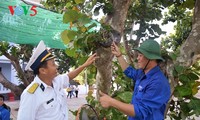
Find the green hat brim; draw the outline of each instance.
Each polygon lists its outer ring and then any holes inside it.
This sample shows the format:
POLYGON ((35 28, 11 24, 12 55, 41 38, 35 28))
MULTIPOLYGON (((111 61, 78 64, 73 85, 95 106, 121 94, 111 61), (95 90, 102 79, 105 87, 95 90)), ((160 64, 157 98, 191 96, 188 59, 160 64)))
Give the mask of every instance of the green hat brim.
POLYGON ((151 60, 153 59, 156 60, 160 60, 164 62, 165 60, 160 56, 159 56, 156 54, 151 53, 140 48, 134 48, 134 50, 139 51, 141 53, 147 58, 151 60))

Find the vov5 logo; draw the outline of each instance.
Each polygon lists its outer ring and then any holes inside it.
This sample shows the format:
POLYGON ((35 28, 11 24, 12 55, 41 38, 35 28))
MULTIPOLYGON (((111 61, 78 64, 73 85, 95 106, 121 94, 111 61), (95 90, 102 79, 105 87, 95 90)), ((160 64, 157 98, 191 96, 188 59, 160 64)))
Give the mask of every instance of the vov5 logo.
POLYGON ((37 8, 36 6, 31 6, 33 7, 29 6, 8 6, 9 10, 11 14, 12 15, 16 15, 20 16, 24 14, 25 15, 27 15, 29 10, 30 11, 32 12, 28 15, 33 16, 35 16, 37 13, 36 7, 37 8))

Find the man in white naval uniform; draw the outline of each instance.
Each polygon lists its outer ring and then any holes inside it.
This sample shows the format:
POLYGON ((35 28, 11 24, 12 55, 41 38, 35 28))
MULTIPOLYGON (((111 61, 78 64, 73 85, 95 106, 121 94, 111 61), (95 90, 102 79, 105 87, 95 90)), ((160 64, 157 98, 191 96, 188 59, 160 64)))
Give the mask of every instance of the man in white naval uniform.
POLYGON ((96 54, 94 54, 88 58, 88 60, 82 65, 73 71, 72 71, 67 74, 58 75, 57 70, 57 65, 55 64, 54 57, 46 48, 46 47, 43 41, 40 41, 40 42, 34 52, 27 65, 25 69, 33 71, 36 76, 35 76, 34 80, 23 92, 21 96, 19 109, 18 116, 17 120, 68 120, 68 116, 67 101, 66 94, 63 89, 67 87, 69 84, 69 80, 71 80, 77 76, 83 69, 93 63, 97 57, 96 54))

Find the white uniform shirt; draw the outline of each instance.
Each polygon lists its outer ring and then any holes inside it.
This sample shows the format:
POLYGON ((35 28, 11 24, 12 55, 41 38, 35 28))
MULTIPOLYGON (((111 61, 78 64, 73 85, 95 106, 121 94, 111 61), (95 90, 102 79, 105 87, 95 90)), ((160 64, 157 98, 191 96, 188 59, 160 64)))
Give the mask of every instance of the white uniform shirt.
POLYGON ((38 76, 35 77, 33 82, 24 90, 21 96, 20 105, 18 115, 18 119, 16 120, 68 120, 68 118, 67 99, 66 94, 63 89, 67 87, 69 83, 69 78, 66 73, 62 75, 58 75, 53 81, 53 87, 47 85, 43 82, 40 80, 38 76), (38 83, 39 85, 35 92, 32 94, 26 91, 35 83, 38 83))

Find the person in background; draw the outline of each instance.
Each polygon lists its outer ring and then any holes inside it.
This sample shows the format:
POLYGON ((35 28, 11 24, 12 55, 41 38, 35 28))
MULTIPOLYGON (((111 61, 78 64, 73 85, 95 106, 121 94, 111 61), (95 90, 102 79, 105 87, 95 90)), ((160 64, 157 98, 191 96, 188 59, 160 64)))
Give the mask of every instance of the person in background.
POLYGON ((78 95, 79 89, 77 84, 75 87, 75 90, 76 98, 78 98, 78 95))
POLYGON ((69 87, 67 89, 68 95, 67 93, 67 98, 70 97, 71 99, 72 95, 72 89, 70 84, 69 87))
POLYGON ((75 89, 74 85, 71 85, 72 93, 71 91, 71 96, 75 97, 74 91, 75 93, 75 89))
POLYGON ((32 56, 26 66, 25 70, 28 70, 33 71, 36 76, 35 77, 33 81, 23 92, 21 96, 20 103, 17 120, 68 120, 67 98, 66 93, 64 90, 69 84, 69 81, 76 77, 82 70, 94 62, 97 57, 96 54, 91 55, 84 64, 83 64, 71 72, 60 75, 58 74, 57 70, 57 66, 54 59, 55 58, 47 49, 43 41, 40 41, 32 56))
POLYGON ((126 62, 121 53, 118 46, 114 43, 112 44, 111 49, 112 53, 116 56, 121 67, 124 72, 124 74, 134 80, 135 80, 134 92, 132 97, 131 104, 124 103, 111 97, 104 93, 100 91, 100 103, 103 107, 107 108, 109 107, 113 107, 124 113, 128 116, 128 120, 164 120, 164 117, 166 106, 170 97, 170 86, 168 81, 158 65, 160 64, 158 63, 165 60, 161 57, 160 45, 156 41, 152 40, 145 40, 140 46, 140 47, 133 49, 138 52, 137 60, 138 62, 139 69, 136 69, 132 67, 126 62))
POLYGON ((5 100, 3 95, 0 95, 0 120, 10 120, 10 107, 5 104, 4 101, 5 100))

